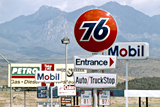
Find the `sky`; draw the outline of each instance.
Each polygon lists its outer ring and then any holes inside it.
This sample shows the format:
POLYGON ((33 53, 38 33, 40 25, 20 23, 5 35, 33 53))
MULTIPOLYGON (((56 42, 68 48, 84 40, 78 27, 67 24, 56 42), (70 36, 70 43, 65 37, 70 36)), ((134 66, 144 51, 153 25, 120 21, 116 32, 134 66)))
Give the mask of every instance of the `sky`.
POLYGON ((11 20, 21 15, 29 15, 35 13, 42 5, 53 6, 51 7, 56 7, 62 10, 62 11, 71 12, 78 9, 83 7, 86 6, 91 5, 100 6, 106 3, 111 1, 115 1, 120 4, 122 5, 126 5, 130 6, 139 11, 147 15, 151 16, 156 15, 160 15, 160 0, 0 0, 0 24, 11 20))

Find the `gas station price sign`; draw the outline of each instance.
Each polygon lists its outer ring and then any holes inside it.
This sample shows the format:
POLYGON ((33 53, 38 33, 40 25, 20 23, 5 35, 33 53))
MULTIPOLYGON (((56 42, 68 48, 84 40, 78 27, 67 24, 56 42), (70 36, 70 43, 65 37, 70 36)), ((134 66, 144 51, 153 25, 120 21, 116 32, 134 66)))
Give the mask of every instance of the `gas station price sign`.
POLYGON ((99 105, 110 105, 110 91, 100 90, 99 93, 99 105))
POLYGON ((92 105, 92 91, 90 90, 81 90, 81 105, 92 105))

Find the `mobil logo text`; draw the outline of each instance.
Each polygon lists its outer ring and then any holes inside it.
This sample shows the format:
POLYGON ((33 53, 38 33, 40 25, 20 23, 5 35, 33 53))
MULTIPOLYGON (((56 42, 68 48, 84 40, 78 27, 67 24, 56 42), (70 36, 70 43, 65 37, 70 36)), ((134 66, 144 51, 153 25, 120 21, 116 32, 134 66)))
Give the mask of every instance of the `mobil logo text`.
POLYGON ((37 71, 35 75, 35 81, 38 82, 61 82, 61 78, 62 74, 61 76, 61 71, 37 71))
POLYGON ((122 42, 124 43, 120 42, 118 42, 114 44, 106 51, 106 55, 110 55, 117 56, 117 59, 147 59, 149 56, 149 44, 145 42, 122 42))

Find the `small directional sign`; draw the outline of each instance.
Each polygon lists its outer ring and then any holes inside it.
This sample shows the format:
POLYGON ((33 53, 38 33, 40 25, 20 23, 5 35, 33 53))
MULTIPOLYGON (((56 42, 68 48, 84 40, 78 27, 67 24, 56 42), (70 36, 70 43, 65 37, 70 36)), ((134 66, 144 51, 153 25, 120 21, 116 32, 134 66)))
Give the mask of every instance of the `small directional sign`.
POLYGON ((37 98, 47 98, 47 86, 38 86, 37 89, 37 98))
POLYGON ((112 56, 98 55, 91 55, 87 56, 74 56, 74 62, 75 68, 84 69, 99 70, 108 69, 112 69, 116 67, 116 56, 112 56))
MULTIPOLYGON (((59 98, 58 93, 58 87, 56 87, 52 89, 52 98, 59 98)), ((49 98, 51 98, 51 87, 49 87, 49 98)))

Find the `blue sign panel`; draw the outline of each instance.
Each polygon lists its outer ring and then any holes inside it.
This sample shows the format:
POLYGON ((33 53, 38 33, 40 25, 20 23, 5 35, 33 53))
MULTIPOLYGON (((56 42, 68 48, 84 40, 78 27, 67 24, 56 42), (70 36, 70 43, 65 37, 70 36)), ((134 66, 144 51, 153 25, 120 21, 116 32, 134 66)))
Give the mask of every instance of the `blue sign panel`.
POLYGON ((40 86, 38 87, 37 88, 37 98, 47 98, 47 86, 40 86))
MULTIPOLYGON (((58 93, 58 88, 56 87, 52 89, 52 98, 59 98, 58 93)), ((51 99, 51 87, 49 87, 49 96, 51 99)))
POLYGON ((119 97, 124 97, 124 90, 110 90, 110 96, 119 97))

